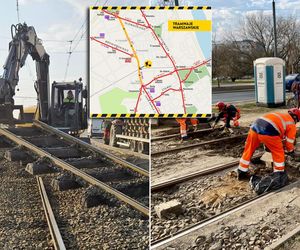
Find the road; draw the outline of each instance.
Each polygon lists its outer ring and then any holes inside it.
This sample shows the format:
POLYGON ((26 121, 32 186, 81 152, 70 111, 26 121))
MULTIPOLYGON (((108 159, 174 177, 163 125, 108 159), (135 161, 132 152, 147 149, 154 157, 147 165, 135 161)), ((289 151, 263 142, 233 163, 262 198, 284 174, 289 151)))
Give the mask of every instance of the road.
POLYGON ((212 98, 212 100, 213 104, 219 102, 217 101, 232 102, 240 102, 251 101, 255 101, 255 93, 254 89, 252 90, 244 90, 231 92, 227 91, 222 92, 218 93, 213 93, 212 98))

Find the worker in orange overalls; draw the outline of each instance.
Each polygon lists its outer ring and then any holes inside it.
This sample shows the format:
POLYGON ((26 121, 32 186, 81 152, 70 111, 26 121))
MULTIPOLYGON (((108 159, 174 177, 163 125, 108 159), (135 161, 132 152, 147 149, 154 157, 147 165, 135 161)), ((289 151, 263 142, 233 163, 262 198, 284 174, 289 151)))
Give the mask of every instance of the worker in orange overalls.
POLYGON ((212 127, 213 129, 222 118, 225 123, 224 133, 233 133, 232 129, 231 128, 230 122, 232 119, 234 127, 238 127, 239 126, 239 122, 238 121, 240 118, 240 110, 233 105, 231 104, 226 104, 223 102, 219 102, 215 105, 218 109, 219 113, 215 121, 212 125, 212 127))
MULTIPOLYGON (((188 119, 186 118, 176 118, 176 120, 179 124, 180 125, 180 129, 181 139, 184 140, 188 139, 187 130, 187 121, 188 119)), ((196 119, 191 118, 189 119, 195 131, 197 130, 198 122, 198 120, 196 119)))
POLYGON ((267 114, 256 120, 252 125, 249 131, 242 157, 241 157, 239 166, 237 170, 238 180, 250 178, 249 169, 250 159, 257 148, 259 147, 262 142, 271 152, 273 160, 273 173, 264 179, 260 177, 252 179, 252 187, 260 190, 266 191, 264 188, 268 190, 282 187, 287 184, 288 178, 285 169, 285 151, 290 154, 294 149, 294 143, 296 135, 296 124, 300 119, 300 109, 294 108, 289 110, 287 114, 281 113, 273 113, 267 114))

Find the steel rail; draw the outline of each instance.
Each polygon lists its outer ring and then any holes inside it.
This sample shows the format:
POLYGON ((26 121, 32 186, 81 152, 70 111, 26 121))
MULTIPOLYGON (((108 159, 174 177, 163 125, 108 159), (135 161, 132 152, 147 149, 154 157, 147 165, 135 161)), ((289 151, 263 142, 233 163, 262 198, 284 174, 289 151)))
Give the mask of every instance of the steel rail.
POLYGON ((247 133, 243 133, 245 134, 228 137, 221 138, 213 140, 197 143, 189 145, 187 145, 170 149, 165 150, 157 152, 151 152, 151 156, 156 156, 168 153, 172 153, 177 152, 183 150, 189 149, 206 145, 211 144, 218 143, 226 141, 229 141, 234 139, 245 138, 247 135, 247 133))
POLYGON ((295 185, 299 185, 300 181, 296 181, 296 182, 290 184, 275 191, 264 193, 246 201, 225 211, 197 223, 188 227, 177 232, 171 236, 168 236, 158 240, 151 242, 151 249, 157 249, 157 248, 169 243, 176 239, 177 239, 197 230, 203 228, 208 225, 214 222, 224 218, 240 210, 256 203, 259 201, 275 195, 283 190, 294 186, 295 185))
MULTIPOLYGON (((173 134, 162 136, 152 137, 151 140, 151 142, 156 141, 168 139, 178 137, 180 137, 180 133, 175 133, 177 134, 173 134)), ((215 130, 211 128, 206 128, 208 129, 203 129, 191 132, 186 133, 189 135, 198 134, 200 134, 209 132, 213 132, 215 130)))
POLYGON ((145 215, 149 217, 149 209, 130 197, 111 187, 103 182, 100 181, 86 173, 82 171, 60 159, 56 157, 28 142, 7 130, 0 128, 0 134, 4 135, 5 137, 19 145, 23 146, 41 157, 46 157, 52 161, 55 165, 63 169, 72 173, 86 181, 91 184, 98 187, 114 196, 118 199, 128 204, 145 215))
POLYGON ((59 229, 52 209, 43 181, 41 177, 36 177, 40 194, 47 222, 50 232, 55 250, 64 250, 66 249, 59 229))
POLYGON ((133 164, 113 155, 113 154, 103 151, 96 147, 81 140, 61 131, 46 124, 40 121, 34 119, 33 124, 33 125, 47 131, 51 133, 53 133, 67 141, 73 144, 79 145, 80 146, 86 149, 94 152, 105 157, 110 159, 115 162, 138 173, 147 177, 149 177, 149 173, 148 171, 133 164))
MULTIPOLYGON (((224 164, 212 167, 207 169, 201 170, 198 171, 184 176, 182 176, 158 183, 154 185, 151 185, 151 190, 152 192, 161 190, 162 189, 193 179, 199 177, 204 176, 218 172, 226 169, 231 168, 239 164, 239 160, 234 160, 234 161, 224 164)), ((259 159, 263 154, 264 153, 260 153, 252 157, 252 159, 259 159)))
POLYGON ((280 249, 280 247, 282 247, 287 243, 300 234, 300 226, 297 226, 295 229, 289 232, 273 243, 265 248, 265 250, 273 250, 280 249))

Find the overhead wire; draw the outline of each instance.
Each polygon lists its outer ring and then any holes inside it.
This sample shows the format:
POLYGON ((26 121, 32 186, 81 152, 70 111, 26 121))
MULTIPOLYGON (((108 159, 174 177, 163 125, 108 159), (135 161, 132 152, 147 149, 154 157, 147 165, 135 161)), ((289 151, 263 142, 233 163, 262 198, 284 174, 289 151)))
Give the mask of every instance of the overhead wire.
MULTIPOLYGON (((67 59, 67 63, 64 77, 64 81, 66 81, 67 76, 69 67, 70 65, 70 60, 72 55, 75 51, 87 32, 88 31, 88 27, 87 23, 88 21, 88 17, 87 17, 82 24, 79 29, 76 33, 73 39, 71 40, 69 49, 68 54, 69 54, 67 59), (82 29, 82 31, 81 35, 77 43, 72 48, 71 44, 74 44, 75 39, 80 33, 82 29), (85 27, 85 29, 83 32, 83 28, 85 27)), ((107 5, 107 4, 109 0, 106 0, 103 5, 103 6, 107 5)), ((99 0, 97 0, 94 5, 96 7, 99 1, 99 0)))

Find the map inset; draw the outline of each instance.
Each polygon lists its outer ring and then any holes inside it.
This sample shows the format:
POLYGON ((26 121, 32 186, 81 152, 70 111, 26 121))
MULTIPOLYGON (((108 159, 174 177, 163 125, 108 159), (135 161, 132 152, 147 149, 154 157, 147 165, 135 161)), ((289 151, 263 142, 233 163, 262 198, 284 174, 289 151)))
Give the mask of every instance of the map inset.
POLYGON ((90 114, 206 114, 211 113, 211 14, 211 10, 194 7, 190 9, 152 9, 148 8, 122 9, 101 7, 90 10, 90 114))

